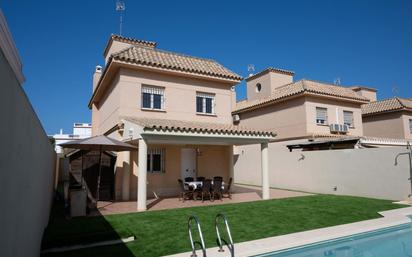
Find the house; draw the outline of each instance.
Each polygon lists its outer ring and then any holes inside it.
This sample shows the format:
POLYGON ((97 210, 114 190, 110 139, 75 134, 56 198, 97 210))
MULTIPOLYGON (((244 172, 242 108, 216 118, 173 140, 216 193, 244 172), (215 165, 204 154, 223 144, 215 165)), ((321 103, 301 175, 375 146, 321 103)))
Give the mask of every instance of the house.
POLYGON ((247 99, 239 102, 233 112, 234 118, 238 124, 258 129, 273 130, 277 132, 276 141, 286 145, 290 143, 300 143, 315 139, 346 138, 360 138, 363 134, 361 106, 369 102, 373 96, 373 89, 362 87, 351 88, 305 79, 294 81, 294 72, 275 68, 268 68, 246 79, 247 89, 247 99))
POLYGON ((104 51, 105 67, 97 66, 93 78, 93 94, 88 105, 92 110, 92 135, 104 134, 139 146, 137 152, 123 152, 118 154, 114 179, 115 199, 124 201, 137 200, 138 210, 146 210, 147 197, 176 195, 179 191, 178 178, 202 176, 206 177, 221 176, 226 180, 233 175, 233 145, 254 144, 261 144, 263 198, 268 200, 269 194, 267 144, 276 137, 274 132, 264 129, 252 129, 232 124, 232 112, 236 106, 234 86, 243 78, 215 61, 158 49, 156 42, 147 41, 112 35, 104 51))
POLYGON ((71 134, 65 134, 63 133, 63 129, 61 129, 59 134, 54 134, 56 135, 51 136, 55 141, 55 150, 58 155, 59 155, 63 154, 63 150, 60 144, 70 141, 82 139, 86 138, 91 136, 92 132, 91 129, 93 124, 89 123, 74 123, 73 126, 73 133, 71 134))
POLYGON ((362 115, 364 131, 365 136, 373 137, 388 138, 410 140, 412 139, 412 100, 405 98, 395 97, 393 98, 372 102, 362 106, 362 115))

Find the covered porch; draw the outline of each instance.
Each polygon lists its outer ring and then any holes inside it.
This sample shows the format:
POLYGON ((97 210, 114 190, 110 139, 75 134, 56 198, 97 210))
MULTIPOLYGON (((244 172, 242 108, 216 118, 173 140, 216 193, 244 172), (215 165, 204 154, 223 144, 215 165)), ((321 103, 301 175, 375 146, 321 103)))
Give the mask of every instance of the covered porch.
MULTIPOLYGON (((120 161, 120 168, 116 175, 116 199, 124 202, 137 201, 134 211, 144 211, 158 203, 156 209, 163 205, 167 206, 167 199, 176 198, 180 191, 178 180, 187 177, 199 177, 212 178, 220 175, 227 184, 230 179, 234 177, 233 170, 233 145, 261 144, 261 167, 262 181, 261 194, 254 194, 254 198, 258 195, 263 199, 270 199, 268 156, 268 142, 274 139, 275 133, 263 131, 256 131, 232 125, 166 120, 156 119, 124 118, 121 124, 122 140, 138 146, 138 153, 123 152, 120 161)), ((193 202, 191 206, 199 203, 193 202)))
MULTIPOLYGON (((154 198, 149 198, 147 201, 147 211, 161 210, 182 208, 200 206, 209 206, 233 203, 241 203, 262 200, 262 194, 261 187, 236 184, 233 187, 232 198, 223 198, 222 200, 208 201, 202 202, 198 200, 192 200, 182 201, 177 197, 162 197, 158 199, 154 198)), ((92 214, 97 216, 136 212, 137 208, 137 202, 133 201, 111 202, 99 201, 97 211, 92 214)), ((279 199, 311 195, 308 193, 270 188, 269 191, 269 199, 279 199)))

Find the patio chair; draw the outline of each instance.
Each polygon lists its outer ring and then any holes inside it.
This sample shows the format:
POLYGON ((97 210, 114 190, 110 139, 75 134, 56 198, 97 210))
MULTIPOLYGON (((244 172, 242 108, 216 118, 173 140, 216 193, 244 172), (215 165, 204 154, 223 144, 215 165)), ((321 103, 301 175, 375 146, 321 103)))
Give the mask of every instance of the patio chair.
POLYGON ((182 200, 183 202, 187 199, 191 199, 193 196, 193 189, 190 187, 188 187, 186 188, 182 180, 180 179, 178 179, 178 182, 181 189, 181 191, 179 195, 179 200, 183 199, 182 200))
POLYGON ((184 181, 185 179, 185 182, 193 182, 194 180, 194 178, 192 177, 185 177, 184 181))
POLYGON ((214 180, 212 192, 212 197, 214 201, 215 196, 219 196, 218 197, 221 201, 223 200, 222 197, 223 197, 222 192, 222 180, 214 180))
POLYGON ((223 177, 219 176, 214 176, 213 179, 213 181, 218 181, 216 180, 223 181, 223 177))
POLYGON ((230 200, 232 198, 231 193, 231 185, 233 180, 231 176, 227 185, 225 185, 224 189, 222 191, 222 195, 223 197, 227 196, 230 200))
POLYGON ((197 181, 201 181, 202 183, 205 179, 205 177, 199 176, 201 177, 197 177, 196 180, 197 181))
POLYGON ((203 182, 202 188, 201 190, 202 202, 204 202, 204 199, 205 195, 208 195, 210 200, 211 198, 212 200, 211 188, 212 190, 212 184, 210 179, 205 179, 203 182))

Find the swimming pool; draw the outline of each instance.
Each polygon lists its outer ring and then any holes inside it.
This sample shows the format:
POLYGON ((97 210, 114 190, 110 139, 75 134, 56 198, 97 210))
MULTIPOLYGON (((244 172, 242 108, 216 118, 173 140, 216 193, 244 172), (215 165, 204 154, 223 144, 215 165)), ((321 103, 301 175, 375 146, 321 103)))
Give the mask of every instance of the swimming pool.
POLYGON ((397 226, 351 236, 337 239, 304 246, 255 256, 256 257, 412 257, 412 223, 397 226))

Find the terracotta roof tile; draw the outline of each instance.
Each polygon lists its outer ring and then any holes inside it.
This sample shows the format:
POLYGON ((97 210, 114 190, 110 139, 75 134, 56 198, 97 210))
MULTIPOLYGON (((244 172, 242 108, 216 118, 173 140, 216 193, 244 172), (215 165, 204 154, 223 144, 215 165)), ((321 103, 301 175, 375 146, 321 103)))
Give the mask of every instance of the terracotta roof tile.
POLYGON ((124 117, 124 119, 139 125, 147 129, 151 129, 171 131, 196 132, 221 133, 225 133, 237 135, 248 136, 262 136, 275 137, 276 133, 272 131, 264 130, 260 130, 252 129, 241 126, 229 124, 210 123, 204 122, 185 121, 179 120, 162 119, 146 118, 124 117))
POLYGON ((186 55, 170 52, 149 47, 135 45, 111 56, 115 60, 116 60, 148 66, 180 71, 216 77, 241 81, 243 78, 237 74, 229 70, 220 64, 213 60, 194 57, 186 55))
POLYGON ((144 45, 145 46, 154 47, 158 44, 156 43, 157 42, 144 40, 131 38, 130 37, 126 37, 114 34, 112 34, 111 37, 111 39, 132 44, 144 45))
POLYGON ((387 99, 379 101, 377 101, 362 105, 362 115, 367 115, 384 112, 391 111, 400 110, 411 109, 412 111, 412 100, 403 98, 395 97, 393 98, 387 99))
POLYGON ((306 92, 320 95, 331 96, 364 102, 370 101, 365 97, 358 94, 349 88, 344 87, 340 86, 308 80, 301 80, 296 82, 279 87, 274 90, 273 91, 271 96, 264 99, 259 99, 251 101, 246 101, 238 102, 235 112, 240 112, 252 108, 258 108, 282 99, 302 93, 306 92))
POLYGON ((294 71, 291 71, 283 69, 276 68, 270 67, 267 68, 257 73, 246 78, 246 81, 248 81, 261 76, 268 73, 269 72, 273 72, 288 75, 292 76, 294 75, 294 71))

